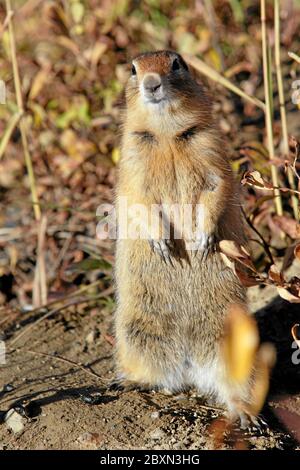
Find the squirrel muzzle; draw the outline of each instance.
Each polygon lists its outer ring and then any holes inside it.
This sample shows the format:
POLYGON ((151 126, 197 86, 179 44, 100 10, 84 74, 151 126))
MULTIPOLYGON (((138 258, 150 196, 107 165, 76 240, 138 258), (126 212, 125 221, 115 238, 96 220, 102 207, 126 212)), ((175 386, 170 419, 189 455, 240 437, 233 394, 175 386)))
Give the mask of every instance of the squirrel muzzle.
POLYGON ((165 95, 160 75, 157 73, 147 73, 144 77, 141 84, 142 92, 144 98, 147 102, 151 102, 156 103, 160 101, 165 98, 165 95))

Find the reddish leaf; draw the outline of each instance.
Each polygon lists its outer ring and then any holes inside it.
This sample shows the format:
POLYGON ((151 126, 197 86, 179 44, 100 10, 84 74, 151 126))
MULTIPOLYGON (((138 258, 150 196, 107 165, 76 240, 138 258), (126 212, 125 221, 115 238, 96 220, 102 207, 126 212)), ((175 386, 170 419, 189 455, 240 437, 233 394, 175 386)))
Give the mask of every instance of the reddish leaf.
POLYGON ((294 255, 296 259, 300 260, 300 243, 296 245, 294 251, 294 255))
POLYGON ((299 223, 295 220, 289 217, 285 216, 277 216, 277 215, 273 217, 273 220, 278 227, 284 232, 294 239, 300 238, 300 227, 299 223))
POLYGON ((296 342, 299 348, 300 348, 300 339, 298 338, 297 331, 300 325, 298 324, 296 324, 292 327, 291 332, 291 333, 295 342, 296 342))
POLYGON ((270 268, 269 271, 269 277, 275 284, 279 286, 283 286, 285 281, 281 272, 277 267, 277 266, 273 264, 270 268))
POLYGON ((274 188, 273 187, 270 183, 266 182, 258 171, 254 171, 250 172, 249 171, 245 173, 241 182, 243 185, 247 184, 256 187, 264 189, 272 190, 274 188))
POLYGON ((222 240, 219 242, 219 246, 222 253, 230 258, 232 258, 236 260, 256 273, 256 270, 253 264, 249 254, 245 248, 234 241, 230 240, 222 240))

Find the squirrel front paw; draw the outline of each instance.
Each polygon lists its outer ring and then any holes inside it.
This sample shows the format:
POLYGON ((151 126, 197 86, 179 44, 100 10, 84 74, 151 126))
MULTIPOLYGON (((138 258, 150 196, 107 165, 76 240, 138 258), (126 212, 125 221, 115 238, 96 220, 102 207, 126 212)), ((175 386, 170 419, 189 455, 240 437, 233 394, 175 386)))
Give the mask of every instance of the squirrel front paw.
POLYGON ((153 252, 159 255, 166 264, 171 264, 169 265, 173 266, 173 262, 171 256, 171 241, 166 239, 155 240, 151 239, 150 241, 149 239, 150 246, 153 252))
POLYGON ((201 254, 201 258, 207 257, 208 254, 215 249, 215 238, 214 234, 210 233, 203 232, 199 232, 197 235, 196 239, 188 244, 187 249, 191 251, 196 255, 199 253, 201 254))

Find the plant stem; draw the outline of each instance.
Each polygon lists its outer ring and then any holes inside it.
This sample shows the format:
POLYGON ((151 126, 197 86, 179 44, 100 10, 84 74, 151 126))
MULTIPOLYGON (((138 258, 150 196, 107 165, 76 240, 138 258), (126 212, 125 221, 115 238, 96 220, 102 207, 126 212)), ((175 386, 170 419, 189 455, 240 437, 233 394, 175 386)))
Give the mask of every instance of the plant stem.
POLYGON ((36 266, 35 271, 33 293, 33 302, 34 306, 39 306, 43 305, 47 303, 47 281, 45 261, 45 241, 47 226, 47 218, 44 216, 42 216, 39 224, 38 233, 37 256, 36 266))
POLYGON ((191 66, 204 75, 228 89, 238 95, 245 100, 250 102, 264 111, 265 111, 265 103, 253 96, 249 95, 235 85, 229 80, 223 76, 200 59, 188 54, 184 54, 184 58, 191 66))
MULTIPOLYGON (((275 64, 277 77, 277 81, 279 100, 281 121, 282 133, 282 137, 284 157, 288 160, 289 154, 289 146, 288 137, 287 122, 285 106, 284 90, 283 85, 281 66, 280 45, 280 0, 274 0, 274 21, 275 43, 275 64)), ((295 219, 299 221, 298 204, 298 199, 293 193, 291 197, 293 211, 295 219)), ((295 190, 296 188, 293 174, 292 170, 289 166, 287 169, 287 174, 290 187, 295 190)))
POLYGON ((300 64, 300 55, 299 57, 296 53, 292 52, 288 52, 289 57, 291 58, 300 64))
MULTIPOLYGON (((6 0, 6 6, 8 22, 8 27, 10 44, 11 56, 13 71, 14 84, 18 109, 19 112, 23 114, 24 110, 23 105, 23 101, 21 89, 21 85, 17 61, 16 50, 16 45, 12 20, 13 13, 11 8, 11 4, 10 0, 6 0)), ((31 157, 29 151, 24 119, 23 115, 20 120, 20 130, 26 165, 29 178, 33 208, 36 220, 39 221, 41 217, 41 212, 39 204, 35 180, 34 172, 31 157)))
POLYGON ((243 208, 242 207, 242 212, 246 221, 252 230, 257 234, 261 241, 261 243, 264 249, 270 260, 271 264, 274 264, 274 260, 268 244, 265 240, 263 236, 261 234, 256 228, 251 220, 251 218, 247 216, 247 215, 243 208))
POLYGON ((11 10, 6 16, 6 17, 2 25, 0 25, 0 39, 2 39, 2 37, 9 23, 10 18, 13 16, 13 12, 11 10))
MULTIPOLYGON (((263 69, 264 80, 265 98, 266 109, 265 110, 265 116, 267 135, 267 141, 270 161, 275 158, 274 142, 273 138, 272 115, 272 104, 270 98, 272 91, 272 84, 270 72, 270 65, 268 59, 268 46, 266 24, 266 9, 265 0, 261 0, 261 21, 262 43, 263 69)), ((282 206, 282 202, 280 192, 278 189, 274 189, 275 201, 275 205, 276 211, 279 216, 283 214, 282 206)), ((271 163, 271 171, 273 186, 277 187, 279 186, 277 168, 271 163)))

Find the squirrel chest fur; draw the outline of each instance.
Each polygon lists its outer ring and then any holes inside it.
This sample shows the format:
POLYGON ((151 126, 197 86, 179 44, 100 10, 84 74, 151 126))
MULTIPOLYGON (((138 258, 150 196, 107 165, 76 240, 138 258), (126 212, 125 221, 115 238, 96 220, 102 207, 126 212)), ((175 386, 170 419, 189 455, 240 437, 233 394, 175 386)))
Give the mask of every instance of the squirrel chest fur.
POLYGON ((143 237, 118 237, 116 252, 116 271, 117 307, 115 319, 116 347, 116 358, 119 379, 147 386, 167 388, 173 391, 194 387, 205 394, 212 395, 230 411, 234 413, 233 395, 247 401, 247 387, 240 390, 228 379, 220 345, 224 329, 224 322, 229 306, 234 303, 245 304, 245 292, 233 272, 225 266, 216 248, 218 240, 227 239, 243 242, 244 238, 239 204, 235 182, 221 136, 214 124, 211 112, 211 103, 202 86, 193 79, 183 59, 177 53, 163 51, 141 55, 133 61, 132 74, 126 89, 126 108, 116 201, 118 219, 129 218, 123 211, 122 204, 125 199, 128 208, 136 204, 150 211, 153 206, 177 205, 180 215, 178 219, 163 209, 158 216, 158 225, 148 220, 143 226, 143 237), (177 223, 182 221, 182 209, 185 205, 194 208, 198 205, 204 209, 201 227, 194 230, 192 240, 182 227, 179 237, 177 223))

